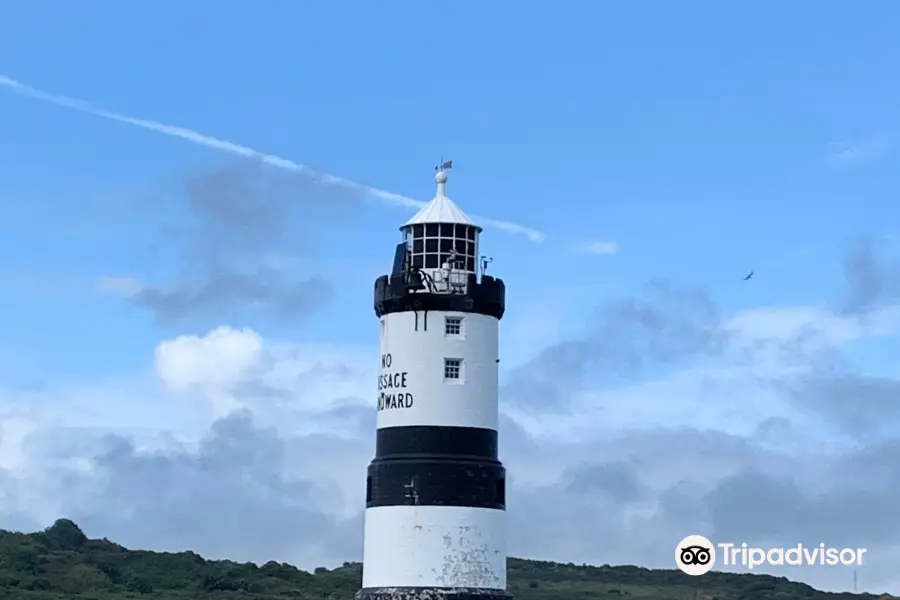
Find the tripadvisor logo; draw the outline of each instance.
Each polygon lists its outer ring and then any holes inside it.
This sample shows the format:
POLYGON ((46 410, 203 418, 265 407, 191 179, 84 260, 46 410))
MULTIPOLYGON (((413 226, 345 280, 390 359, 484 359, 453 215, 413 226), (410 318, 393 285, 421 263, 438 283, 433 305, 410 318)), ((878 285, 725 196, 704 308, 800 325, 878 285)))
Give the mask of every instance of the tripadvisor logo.
POLYGON ((867 548, 837 548, 820 544, 816 546, 806 546, 799 544, 786 548, 776 547, 764 548, 752 547, 747 544, 723 543, 713 544, 708 538, 698 535, 689 535, 679 542, 675 550, 675 562, 679 570, 691 576, 698 576, 709 572, 717 563, 722 566, 743 567, 749 570, 766 564, 776 566, 786 565, 793 566, 856 566, 861 565, 867 548))
POLYGON ((698 576, 707 573, 714 567, 716 560, 716 549, 714 544, 704 536, 696 535, 689 535, 679 542, 675 550, 675 562, 679 570, 691 576, 698 576))

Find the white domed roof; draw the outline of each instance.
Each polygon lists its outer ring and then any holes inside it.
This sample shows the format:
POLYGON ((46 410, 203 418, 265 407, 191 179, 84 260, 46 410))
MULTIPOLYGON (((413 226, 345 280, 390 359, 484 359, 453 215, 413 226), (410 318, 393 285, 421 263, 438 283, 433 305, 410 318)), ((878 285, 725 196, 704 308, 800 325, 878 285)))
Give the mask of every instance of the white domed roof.
POLYGON ((452 200, 445 195, 445 188, 448 177, 445 171, 439 170, 435 175, 435 181, 437 185, 437 192, 433 199, 429 202, 402 226, 404 227, 420 224, 463 224, 478 227, 452 200))

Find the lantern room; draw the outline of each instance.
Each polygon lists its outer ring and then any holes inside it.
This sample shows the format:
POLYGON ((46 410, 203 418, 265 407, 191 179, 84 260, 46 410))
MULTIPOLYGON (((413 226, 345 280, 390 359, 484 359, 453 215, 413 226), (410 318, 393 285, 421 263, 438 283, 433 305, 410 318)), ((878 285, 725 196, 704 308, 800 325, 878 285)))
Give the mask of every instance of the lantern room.
POLYGON ((434 198, 400 228, 407 246, 412 267, 428 271, 439 269, 476 273, 478 266, 478 239, 481 229, 446 196, 447 173, 442 169, 435 174, 437 190, 434 198))

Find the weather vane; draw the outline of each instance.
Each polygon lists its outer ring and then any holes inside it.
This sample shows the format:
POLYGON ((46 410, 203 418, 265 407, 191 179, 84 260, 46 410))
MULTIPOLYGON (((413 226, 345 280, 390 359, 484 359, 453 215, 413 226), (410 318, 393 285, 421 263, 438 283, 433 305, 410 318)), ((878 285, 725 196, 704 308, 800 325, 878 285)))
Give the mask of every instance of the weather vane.
POLYGON ((435 171, 438 172, 448 169, 452 168, 452 160, 445 161, 441 157, 441 162, 435 166, 435 171))

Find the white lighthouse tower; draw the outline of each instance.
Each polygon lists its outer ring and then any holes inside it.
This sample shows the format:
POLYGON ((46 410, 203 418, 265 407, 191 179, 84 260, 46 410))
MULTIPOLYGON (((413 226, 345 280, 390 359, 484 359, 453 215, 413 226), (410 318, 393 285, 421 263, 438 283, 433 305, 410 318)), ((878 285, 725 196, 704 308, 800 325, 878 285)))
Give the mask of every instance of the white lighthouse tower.
POLYGON ((478 272, 480 228, 445 195, 449 160, 436 168, 437 195, 401 228, 402 242, 397 245, 392 273, 375 281, 374 308, 380 320, 380 366, 376 450, 367 475, 363 583, 358 600, 506 600, 505 470, 498 458, 498 328, 505 309, 505 287, 502 280, 478 272))

